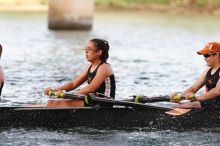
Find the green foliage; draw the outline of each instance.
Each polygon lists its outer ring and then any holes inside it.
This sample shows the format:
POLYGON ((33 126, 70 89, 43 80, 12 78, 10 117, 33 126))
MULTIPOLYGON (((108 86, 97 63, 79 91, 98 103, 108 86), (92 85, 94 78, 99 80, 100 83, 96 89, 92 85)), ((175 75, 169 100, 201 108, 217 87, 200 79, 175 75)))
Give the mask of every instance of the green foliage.
POLYGON ((134 5, 132 6, 139 5, 150 5, 154 4, 159 5, 171 5, 169 4, 185 5, 185 7, 188 3, 188 6, 204 7, 215 6, 220 6, 220 0, 95 0, 95 2, 97 5, 101 5, 118 6, 125 6, 134 5))
POLYGON ((197 0, 196 2, 196 6, 203 7, 208 5, 208 1, 206 0, 197 0))
POLYGON ((213 6, 220 6, 220 0, 197 0, 196 2, 196 6, 202 7, 213 6))
POLYGON ((132 5, 141 4, 169 4, 170 0, 95 0, 96 4, 101 5, 129 5, 134 4, 132 5))
MULTIPOLYGON (((174 4, 178 6, 186 6, 193 7, 191 6, 198 7, 216 7, 220 6, 220 0, 94 0, 96 5, 112 6, 121 7, 139 6, 142 5, 169 5, 167 6, 174 4)), ((0 0, 0 4, 47 4, 48 2, 48 0, 0 0)))

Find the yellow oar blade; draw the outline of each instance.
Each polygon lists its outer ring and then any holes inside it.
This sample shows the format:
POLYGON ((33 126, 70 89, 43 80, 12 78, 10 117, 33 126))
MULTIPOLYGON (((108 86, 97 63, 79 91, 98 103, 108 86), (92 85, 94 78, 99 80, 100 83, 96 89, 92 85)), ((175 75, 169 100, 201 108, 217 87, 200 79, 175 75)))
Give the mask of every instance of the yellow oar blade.
POLYGON ((185 114, 189 112, 191 110, 189 109, 175 108, 166 112, 165 113, 169 115, 178 116, 184 115, 185 114))

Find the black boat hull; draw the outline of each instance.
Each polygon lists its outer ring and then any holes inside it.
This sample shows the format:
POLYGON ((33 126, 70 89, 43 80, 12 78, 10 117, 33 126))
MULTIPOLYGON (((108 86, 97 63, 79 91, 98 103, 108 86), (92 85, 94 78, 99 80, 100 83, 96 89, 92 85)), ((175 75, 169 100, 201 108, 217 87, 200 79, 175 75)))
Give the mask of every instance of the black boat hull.
POLYGON ((165 114, 166 109, 158 108, 127 108, 123 107, 105 108, 86 107, 82 108, 75 108, 71 107, 63 108, 35 108, 7 107, 0 107, 0 127, 46 127, 55 128, 85 126, 91 127, 108 128, 118 128, 141 127, 158 128, 162 129, 185 128, 208 127, 220 127, 220 109, 203 109, 195 110, 186 114, 182 116, 173 116, 165 114))

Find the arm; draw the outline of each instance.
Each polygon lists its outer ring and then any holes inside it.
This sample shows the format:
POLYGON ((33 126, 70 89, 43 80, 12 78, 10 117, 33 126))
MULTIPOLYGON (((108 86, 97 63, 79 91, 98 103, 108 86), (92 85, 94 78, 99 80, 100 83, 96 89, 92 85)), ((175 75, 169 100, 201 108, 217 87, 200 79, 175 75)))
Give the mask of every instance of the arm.
POLYGON ((179 102, 182 98, 182 97, 186 97, 191 95, 195 93, 203 86, 204 86, 205 82, 206 75, 209 69, 208 67, 199 77, 194 84, 189 87, 183 92, 182 91, 181 95, 178 95, 178 93, 172 93, 170 96, 171 101, 175 102, 179 102))
MULTIPOLYGON (((215 98, 215 97, 220 95, 220 81, 219 79, 216 85, 216 87, 205 93, 195 97, 195 100, 198 100, 194 102, 185 103, 177 105, 174 107, 181 108, 200 108, 201 106, 200 102, 198 101, 202 101, 211 99, 215 98)), ((186 94, 187 92, 188 91, 193 91, 192 89, 190 90, 186 90, 186 94)), ((189 87, 188 89, 190 89, 189 87)))
POLYGON ((220 80, 218 80, 218 81, 215 88, 214 88, 207 92, 196 97, 196 100, 202 101, 211 99, 215 98, 215 97, 220 95, 220 80))
MULTIPOLYGON (((200 76, 195 83, 184 91, 181 95, 181 96, 185 96, 186 97, 188 95, 196 93, 203 85, 204 87, 206 75, 209 69, 209 68, 205 70, 200 76)), ((201 106, 199 102, 197 101, 195 102, 186 103, 175 105, 174 108, 200 108, 201 106)), ((196 99, 199 97, 194 98, 197 100, 198 100, 200 99, 196 99)))
POLYGON ((196 93, 200 88, 204 86, 205 82, 206 75, 209 69, 208 67, 200 76, 194 84, 186 89, 182 94, 184 96, 188 95, 186 94, 196 93))
POLYGON ((106 64, 102 64, 99 68, 96 75, 90 84, 89 84, 83 88, 77 91, 76 93, 81 94, 85 94, 89 93, 94 92, 98 89, 106 78, 112 74, 113 74, 113 72, 110 66, 111 65, 109 65, 105 63, 106 64))
MULTIPOLYGON (((67 83, 66 84, 56 88, 55 91, 60 91, 64 90, 68 91, 72 90, 76 88, 84 82, 86 81, 87 73, 88 67, 89 69, 90 64, 88 64, 85 68, 80 75, 71 81, 67 83)), ((52 88, 48 87, 50 88, 46 88, 44 91, 45 94, 48 95, 48 92, 52 90, 52 88)))
POLYGON ((86 81, 87 73, 87 71, 90 65, 87 65, 86 67, 79 76, 74 79, 66 84, 62 86, 56 88, 56 90, 64 90, 68 91, 72 90, 76 88, 84 82, 86 81))

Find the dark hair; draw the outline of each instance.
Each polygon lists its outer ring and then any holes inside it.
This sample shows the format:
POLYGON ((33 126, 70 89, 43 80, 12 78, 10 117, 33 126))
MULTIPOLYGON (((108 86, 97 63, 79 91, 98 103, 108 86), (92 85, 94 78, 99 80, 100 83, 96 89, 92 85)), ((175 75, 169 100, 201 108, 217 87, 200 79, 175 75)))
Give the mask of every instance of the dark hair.
POLYGON ((94 43, 97 50, 102 50, 102 54, 101 54, 100 58, 102 62, 106 62, 109 56, 108 52, 109 50, 109 45, 107 41, 102 39, 96 39, 98 38, 95 39, 89 40, 94 43))

